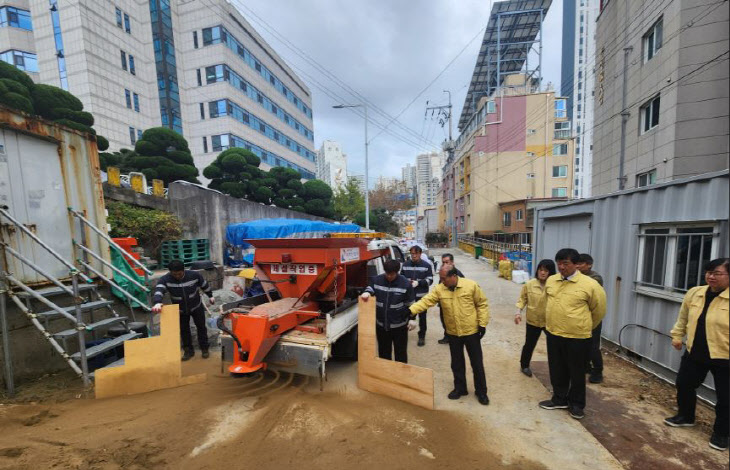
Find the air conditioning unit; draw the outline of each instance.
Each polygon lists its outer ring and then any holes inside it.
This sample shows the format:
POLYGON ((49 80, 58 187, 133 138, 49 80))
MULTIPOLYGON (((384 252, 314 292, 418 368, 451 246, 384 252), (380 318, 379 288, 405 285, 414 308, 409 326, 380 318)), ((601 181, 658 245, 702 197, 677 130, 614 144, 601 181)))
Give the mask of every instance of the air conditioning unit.
POLYGON ((534 157, 535 155, 535 153, 533 152, 527 152, 527 156, 530 157, 534 157))

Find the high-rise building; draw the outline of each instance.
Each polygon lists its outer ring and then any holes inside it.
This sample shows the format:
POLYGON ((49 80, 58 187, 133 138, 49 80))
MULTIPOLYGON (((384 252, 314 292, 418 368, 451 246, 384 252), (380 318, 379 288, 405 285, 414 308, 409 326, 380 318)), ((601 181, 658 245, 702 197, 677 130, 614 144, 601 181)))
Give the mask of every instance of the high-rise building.
POLYGON ((567 98, 567 111, 568 121, 564 124, 565 128, 560 130, 563 134, 575 136, 574 187, 572 196, 577 198, 590 197, 591 193, 592 150, 594 103, 593 97, 595 76, 593 69, 595 58, 595 25, 599 10, 598 0, 564 0, 563 6, 562 56, 561 67, 561 95, 567 98))
POLYGON ((407 192, 412 195, 415 196, 417 185, 418 178, 417 175, 417 167, 408 163, 402 169, 402 178, 407 192))
POLYGON ((181 133, 187 139, 197 167, 202 170, 223 150, 232 147, 245 147, 261 157, 262 167, 283 166, 298 170, 303 178, 314 178, 316 157, 314 150, 311 92, 307 87, 243 17, 233 4, 225 0, 207 0, 203 2, 172 2, 165 0, 102 2, 95 0, 0 0, 0 9, 11 20, 0 23, 0 58, 27 72, 35 81, 62 87, 77 96, 94 116, 96 130, 110 141, 110 151, 133 147, 145 128, 167 126, 181 133))
POLYGON ((656 2, 637 2, 630 0, 603 0, 596 26, 596 69, 592 188, 594 197, 618 190, 645 186, 703 173, 728 169, 728 145, 730 72, 727 66, 727 56, 730 45, 728 26, 730 8, 727 2, 699 2, 691 0, 660 0, 656 2))
POLYGON ((426 208, 435 207, 437 199, 437 194, 441 184, 441 168, 443 164, 443 153, 432 153, 418 155, 416 161, 417 189, 417 203, 419 215, 422 215, 426 208))
POLYGON ((317 178, 328 184, 334 190, 337 188, 343 188, 347 182, 347 156, 342 150, 338 142, 330 140, 324 140, 321 147, 317 153, 317 178))
POLYGON ((357 184, 360 191, 363 195, 365 192, 365 182, 364 175, 353 175, 348 177, 350 180, 354 180, 357 184))

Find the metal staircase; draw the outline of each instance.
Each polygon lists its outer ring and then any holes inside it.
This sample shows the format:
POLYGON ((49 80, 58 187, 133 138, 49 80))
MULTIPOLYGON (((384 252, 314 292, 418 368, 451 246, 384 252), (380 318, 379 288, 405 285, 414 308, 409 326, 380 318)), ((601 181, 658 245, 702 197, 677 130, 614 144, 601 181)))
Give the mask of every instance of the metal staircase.
MULTIPOLYGON (((11 234, 17 231, 32 242, 32 250, 42 248, 68 269, 68 276, 62 281, 12 247, 9 241, 0 239, 0 308, 0 331, 3 335, 6 386, 10 395, 14 394, 12 365, 6 310, 6 299, 10 300, 30 321, 49 343, 87 385, 93 376, 89 371, 89 360, 121 346, 125 341, 141 337, 141 333, 129 330, 129 317, 119 315, 113 308, 113 302, 104 298, 99 291, 99 286, 105 284, 114 288, 127 299, 132 319, 135 320, 134 308, 140 308, 149 312, 150 289, 147 285, 151 272, 137 260, 131 257, 105 233, 86 219, 83 213, 68 208, 69 213, 79 225, 80 241, 71 240, 76 261, 76 265, 65 259, 34 234, 32 230, 18 221, 4 208, 0 208, 0 223, 5 219, 10 222, 1 228, 10 228, 11 234), (144 285, 112 265, 107 259, 92 250, 87 242, 87 228, 99 237, 99 246, 107 246, 109 250, 116 250, 145 272, 144 285), (11 272, 5 271, 10 257, 16 258, 25 267, 41 275, 47 281, 43 287, 29 286, 11 272), (104 274, 104 268, 116 273, 146 293, 148 298, 146 303, 141 303, 129 292, 113 280, 114 275, 108 276, 104 274), (97 339, 110 328, 123 325, 128 332, 87 349, 87 341, 97 339)), ((121 361, 109 365, 119 365, 121 361)))

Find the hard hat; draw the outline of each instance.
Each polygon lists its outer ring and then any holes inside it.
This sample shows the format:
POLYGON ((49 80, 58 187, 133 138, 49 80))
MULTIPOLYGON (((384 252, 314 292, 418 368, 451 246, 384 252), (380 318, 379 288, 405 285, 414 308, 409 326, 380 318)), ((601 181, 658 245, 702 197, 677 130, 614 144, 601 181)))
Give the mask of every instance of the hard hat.
POLYGON ((238 275, 238 277, 241 277, 250 280, 254 279, 256 276, 256 270, 252 268, 244 268, 246 269, 242 269, 238 275))

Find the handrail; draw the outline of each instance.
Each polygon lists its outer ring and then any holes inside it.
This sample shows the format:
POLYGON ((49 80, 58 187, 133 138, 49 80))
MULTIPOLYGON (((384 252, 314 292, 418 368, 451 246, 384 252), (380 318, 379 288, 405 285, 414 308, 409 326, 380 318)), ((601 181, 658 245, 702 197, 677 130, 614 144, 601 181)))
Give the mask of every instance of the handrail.
MULTIPOLYGON (((32 239, 47 251, 64 265, 69 268, 72 273, 77 272, 77 268, 67 261, 58 253, 47 245, 34 234, 26 227, 10 215, 4 208, 0 207, 0 215, 4 216, 9 220, 17 227, 32 239)), ((79 273, 80 277, 86 282, 89 283, 93 282, 90 278, 83 273, 79 273)))
POLYGON ((75 323, 77 323, 77 319, 73 316, 63 310, 55 304, 39 294, 14 277, 14 276, 9 273, 4 273, 4 277, 22 290, 50 308, 75 323))
POLYGON ((110 237, 89 221, 79 212, 68 206, 68 211, 84 223, 112 246, 119 250, 123 256, 132 261, 136 266, 144 271, 148 275, 154 274, 143 264, 138 260, 132 257, 110 237))
POLYGON ((133 302, 138 304, 145 311, 149 312, 152 310, 148 306, 142 303, 136 298, 130 294, 115 282, 102 274, 102 273, 80 259, 76 261, 84 267, 109 284, 113 287, 117 289, 126 297, 133 302))
POLYGON ((86 253, 90 255, 105 266, 111 269, 116 273, 122 276, 129 281, 137 286, 141 289, 148 293, 151 292, 149 288, 141 284, 130 276, 119 269, 88 248, 74 240, 73 244, 86 253))
POLYGON ((53 276, 49 274, 41 268, 37 266, 28 259, 15 250, 7 244, 1 242, 0 244, 6 251, 37 272, 45 277, 54 284, 60 288, 66 293, 72 297, 74 297, 73 291, 63 284, 57 279, 53 276))

